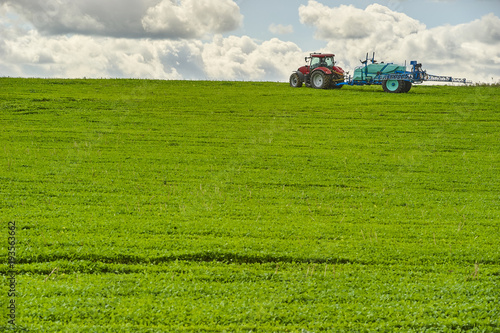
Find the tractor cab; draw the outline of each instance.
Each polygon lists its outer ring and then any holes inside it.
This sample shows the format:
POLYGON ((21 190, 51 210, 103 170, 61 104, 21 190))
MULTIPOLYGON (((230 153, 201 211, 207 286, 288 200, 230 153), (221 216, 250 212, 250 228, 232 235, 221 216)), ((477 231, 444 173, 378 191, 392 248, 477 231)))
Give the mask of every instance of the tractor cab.
POLYGON ((306 62, 309 62, 309 67, 310 71, 315 69, 316 68, 321 67, 325 67, 331 69, 332 69, 335 63, 334 60, 334 55, 332 54, 311 54, 311 56, 310 57, 306 57, 306 62))

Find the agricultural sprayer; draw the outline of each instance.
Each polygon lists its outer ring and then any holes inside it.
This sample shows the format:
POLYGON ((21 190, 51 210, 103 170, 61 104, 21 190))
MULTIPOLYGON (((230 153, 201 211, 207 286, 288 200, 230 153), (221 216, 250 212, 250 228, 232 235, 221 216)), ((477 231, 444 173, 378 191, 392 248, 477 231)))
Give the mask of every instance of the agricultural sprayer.
POLYGON ((346 85, 382 85, 384 91, 392 93, 405 93, 409 91, 413 84, 419 84, 425 81, 434 81, 443 82, 462 83, 466 84, 471 82, 461 78, 454 78, 447 76, 440 76, 428 74, 422 68, 422 64, 412 61, 410 63, 411 69, 409 72, 406 65, 399 65, 391 63, 378 63, 374 58, 374 53, 371 59, 366 54, 366 59, 361 61, 362 65, 354 69, 354 75, 349 75, 341 68, 335 65, 335 54, 330 54, 313 53, 304 60, 309 64, 301 67, 290 76, 290 87, 300 87, 304 84, 309 87, 320 89, 339 89, 346 85))

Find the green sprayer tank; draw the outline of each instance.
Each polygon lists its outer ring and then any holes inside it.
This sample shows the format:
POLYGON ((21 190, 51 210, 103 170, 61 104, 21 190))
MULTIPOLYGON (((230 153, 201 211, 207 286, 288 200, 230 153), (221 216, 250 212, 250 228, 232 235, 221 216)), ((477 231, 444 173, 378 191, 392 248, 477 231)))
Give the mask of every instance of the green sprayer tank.
POLYGON ((393 74, 397 72, 405 72, 407 67, 390 63, 387 64, 383 63, 377 64, 379 63, 374 63, 366 66, 362 66, 355 69, 354 72, 353 81, 364 81, 369 82, 373 80, 377 75, 384 74, 393 74))

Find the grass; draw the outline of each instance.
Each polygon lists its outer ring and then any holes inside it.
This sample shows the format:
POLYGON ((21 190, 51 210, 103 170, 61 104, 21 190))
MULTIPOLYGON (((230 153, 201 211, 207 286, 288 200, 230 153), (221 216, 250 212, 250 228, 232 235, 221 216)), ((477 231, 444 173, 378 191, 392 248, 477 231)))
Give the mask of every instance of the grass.
MULTIPOLYGON (((16 220, 17 325, 34 331, 127 332, 191 332, 456 331, 499 331, 500 157, 498 87, 415 87, 407 94, 385 94, 380 87, 346 87, 338 91, 294 89, 280 83, 127 80, 49 80, 0 78, 0 143, 0 185, 2 214, 1 271, 7 273, 7 222, 16 220)), ((2 274, 2 286, 8 287, 7 276, 2 274)), ((6 301, 7 289, 0 291, 6 301)))

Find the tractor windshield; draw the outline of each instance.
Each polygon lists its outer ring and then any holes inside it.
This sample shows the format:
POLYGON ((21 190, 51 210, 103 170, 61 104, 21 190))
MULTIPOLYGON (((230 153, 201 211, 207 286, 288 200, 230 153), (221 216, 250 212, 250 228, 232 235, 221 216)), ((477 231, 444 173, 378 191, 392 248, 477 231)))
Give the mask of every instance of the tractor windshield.
POLYGON ((331 68, 334 66, 334 61, 333 57, 326 57, 324 58, 326 65, 326 67, 331 68))
POLYGON ((311 60, 311 69, 313 69, 319 67, 323 67, 332 68, 334 64, 334 60, 333 57, 312 57, 311 60))

